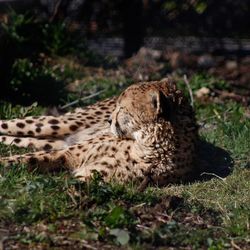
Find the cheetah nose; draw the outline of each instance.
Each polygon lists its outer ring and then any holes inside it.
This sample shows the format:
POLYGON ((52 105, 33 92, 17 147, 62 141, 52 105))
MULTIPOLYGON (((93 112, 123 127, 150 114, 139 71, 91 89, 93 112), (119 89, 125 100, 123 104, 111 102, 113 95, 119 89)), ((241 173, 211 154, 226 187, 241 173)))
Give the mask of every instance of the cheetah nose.
POLYGON ((108 117, 108 122, 111 126, 112 121, 111 117, 109 119, 108 117))

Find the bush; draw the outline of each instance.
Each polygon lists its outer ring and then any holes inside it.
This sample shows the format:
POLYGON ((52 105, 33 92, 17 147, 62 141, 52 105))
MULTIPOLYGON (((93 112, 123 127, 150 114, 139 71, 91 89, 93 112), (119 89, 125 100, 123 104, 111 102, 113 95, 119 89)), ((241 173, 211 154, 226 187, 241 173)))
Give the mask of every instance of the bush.
POLYGON ((75 33, 70 32, 67 26, 64 22, 47 22, 41 19, 35 19, 30 13, 22 14, 18 14, 11 10, 8 17, 8 22, 1 24, 0 55, 0 75, 2 82, 0 98, 13 101, 17 103, 28 104, 37 101, 43 104, 57 104, 65 97, 63 73, 58 68, 54 69, 40 56, 44 54, 44 57, 63 56, 70 54, 80 55, 82 57, 90 55, 85 44, 85 40, 81 38, 75 33))
POLYGON ((12 66, 11 75, 11 80, 9 85, 9 89, 16 98, 16 101, 20 101, 25 104, 29 104, 37 100, 41 103, 48 104, 57 104, 66 94, 64 90, 65 84, 59 77, 59 69, 55 70, 49 66, 44 64, 34 63, 30 60, 26 58, 22 59, 16 59, 12 66))

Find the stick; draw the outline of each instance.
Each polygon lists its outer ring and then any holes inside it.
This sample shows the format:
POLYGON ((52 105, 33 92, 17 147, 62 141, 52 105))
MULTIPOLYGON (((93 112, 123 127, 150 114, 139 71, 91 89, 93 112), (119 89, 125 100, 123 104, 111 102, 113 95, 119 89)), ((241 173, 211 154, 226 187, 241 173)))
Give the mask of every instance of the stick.
POLYGON ((185 83, 188 89, 191 102, 191 105, 193 108, 194 104, 194 100, 192 90, 190 86, 190 84, 187 78, 186 74, 184 74, 183 79, 184 79, 184 83, 185 83))
POLYGON ((62 1, 63 0, 58 0, 60 1, 56 1, 56 2, 53 12, 52 16, 49 18, 49 21, 52 22, 56 16, 57 14, 62 1))
POLYGON ((231 244, 233 247, 234 248, 238 250, 242 250, 242 248, 237 245, 236 244, 233 240, 231 240, 231 244))
POLYGON ((225 178, 223 178, 213 173, 204 172, 200 174, 201 176, 206 175, 214 176, 215 177, 223 181, 224 182, 225 182, 225 178))
POLYGON ((60 107, 61 110, 62 108, 62 110, 74 105, 78 103, 80 102, 78 101, 83 101, 94 97, 97 96, 105 91, 105 89, 100 91, 99 91, 88 96, 80 98, 70 103, 63 105, 65 106, 60 107))

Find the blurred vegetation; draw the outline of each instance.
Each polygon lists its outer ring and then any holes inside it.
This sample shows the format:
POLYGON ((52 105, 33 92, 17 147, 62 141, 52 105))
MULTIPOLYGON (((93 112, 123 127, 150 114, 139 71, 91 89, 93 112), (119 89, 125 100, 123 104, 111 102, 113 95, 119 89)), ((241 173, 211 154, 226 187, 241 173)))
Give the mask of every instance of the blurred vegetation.
POLYGON ((0 62, 0 75, 2 83, 0 98, 6 100, 10 100, 15 103, 31 104, 32 102, 37 101, 42 104, 57 104, 66 98, 65 86, 68 84, 67 80, 70 74, 71 81, 75 74, 66 69, 50 63, 52 58, 72 56, 74 60, 86 64, 96 64, 101 63, 100 58, 88 50, 86 46, 85 39, 76 32, 70 31, 66 23, 61 21, 55 22, 49 22, 44 19, 36 18, 29 12, 23 14, 19 14, 12 10, 8 14, 8 21, 1 23, 2 38, 0 41, 0 53, 1 57, 0 62))
POLYGON ((79 73, 75 70, 62 68, 51 63, 51 59, 62 57, 69 57, 84 66, 89 65, 106 66, 110 64, 103 58, 92 52, 87 48, 86 39, 98 36, 122 35, 124 39, 124 57, 129 57, 138 50, 143 43, 143 38, 147 35, 156 35, 163 34, 169 36, 182 35, 211 36, 229 36, 238 38, 248 36, 250 24, 248 16, 250 9, 250 0, 242 1, 225 0, 220 2, 213 0, 177 0, 141 1, 143 0, 129 1, 120 0, 116 1, 96 0, 33 1, 15 1, 10 3, 11 7, 6 9, 6 5, 0 4, 0 16, 1 20, 0 31, 0 66, 1 88, 0 98, 17 103, 28 104, 37 101, 42 104, 48 104, 52 105, 61 103, 68 98, 64 88, 70 81, 74 81, 79 73), (27 9, 32 9, 32 12, 26 12, 27 9), (48 96, 47 89, 51 90, 48 96))
MULTIPOLYGON (((103 33, 115 34, 122 33, 127 17, 129 17, 133 20, 138 17, 144 20, 144 24, 148 29, 146 34, 161 30, 166 31, 170 34, 184 34, 214 36, 228 36, 244 35, 249 36, 249 22, 250 0, 226 0, 222 1, 210 0, 156 0, 150 1, 136 0, 132 1, 120 0, 113 1, 101 0, 66 0, 62 1, 54 0, 49 1, 36 1, 36 8, 51 20, 66 19, 84 23, 83 28, 86 33, 90 33, 96 35, 103 33)), ((138 27, 138 23, 131 23, 131 29, 133 24, 138 27)))

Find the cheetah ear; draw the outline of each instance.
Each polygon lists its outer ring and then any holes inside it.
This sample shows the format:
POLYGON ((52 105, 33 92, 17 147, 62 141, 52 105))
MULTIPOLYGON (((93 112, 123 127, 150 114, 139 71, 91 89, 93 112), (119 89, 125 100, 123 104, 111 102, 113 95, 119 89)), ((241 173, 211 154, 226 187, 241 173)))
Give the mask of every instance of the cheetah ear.
POLYGON ((164 93, 161 91, 154 91, 150 93, 152 105, 154 110, 157 115, 157 117, 163 116, 165 117, 169 117, 172 113, 172 100, 170 97, 166 97, 164 93))
POLYGON ((153 108, 155 111, 155 113, 159 114, 160 112, 160 93, 158 91, 154 91, 150 93, 151 101, 153 108))

